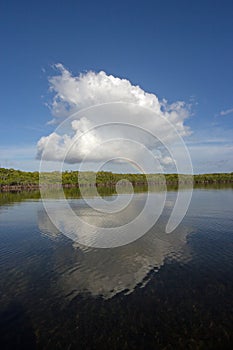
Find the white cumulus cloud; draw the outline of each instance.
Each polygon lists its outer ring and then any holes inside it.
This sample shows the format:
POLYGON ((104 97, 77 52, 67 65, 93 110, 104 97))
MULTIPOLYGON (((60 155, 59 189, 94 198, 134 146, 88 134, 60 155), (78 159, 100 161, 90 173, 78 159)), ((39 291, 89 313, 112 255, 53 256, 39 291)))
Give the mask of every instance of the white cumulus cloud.
POLYGON ((53 117, 53 123, 58 126, 54 132, 40 139, 37 146, 37 157, 51 161, 63 161, 71 164, 80 163, 84 160, 91 162, 95 162, 113 159, 125 158, 140 162, 146 155, 147 151, 153 152, 162 165, 167 165, 173 163, 168 153, 162 151, 162 143, 171 144, 177 140, 177 133, 181 136, 186 136, 190 134, 190 130, 184 123, 189 116, 189 106, 182 101, 178 101, 170 104, 164 99, 160 101, 156 95, 145 91, 138 86, 132 85, 130 81, 109 75, 102 71, 97 73, 91 71, 78 76, 74 76, 60 64, 56 64, 59 74, 49 78, 50 88, 54 95, 51 105, 53 117), (168 125, 170 121, 172 127, 168 125))

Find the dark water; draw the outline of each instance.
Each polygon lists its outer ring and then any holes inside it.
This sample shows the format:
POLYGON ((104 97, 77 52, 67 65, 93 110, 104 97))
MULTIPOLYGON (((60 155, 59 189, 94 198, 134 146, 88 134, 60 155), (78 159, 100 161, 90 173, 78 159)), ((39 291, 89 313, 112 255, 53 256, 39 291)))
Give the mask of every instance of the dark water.
MULTIPOLYGON (((227 349, 232 347, 233 309, 233 186, 213 188, 208 187, 200 189, 195 189, 190 207, 184 220, 172 234, 165 234, 164 229, 176 196, 175 190, 168 192, 164 211, 157 224, 145 235, 133 243, 113 249, 100 249, 81 246, 62 234, 53 225, 47 216, 37 192, 25 193, 0 193, 0 349, 7 349, 227 349)), ((73 190, 67 192, 71 205, 84 209, 87 218, 89 211, 73 190)), ((138 210, 136 203, 145 195, 139 191, 135 195, 129 216, 138 210)), ((54 194, 48 194, 48 198, 55 209, 59 201, 54 194)), ((126 215, 117 216, 117 221, 124 223, 126 215)), ((59 214, 63 223, 67 224, 65 215, 59 214)), ((101 218, 102 222, 109 223, 104 213, 101 218)))

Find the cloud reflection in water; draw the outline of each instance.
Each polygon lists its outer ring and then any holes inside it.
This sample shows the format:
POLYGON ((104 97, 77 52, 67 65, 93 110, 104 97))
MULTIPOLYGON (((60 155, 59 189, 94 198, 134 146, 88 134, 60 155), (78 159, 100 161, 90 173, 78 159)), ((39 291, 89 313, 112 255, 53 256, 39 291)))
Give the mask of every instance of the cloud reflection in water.
MULTIPOLYGON (((185 255, 189 254, 185 245, 187 236, 192 230, 181 224, 172 234, 165 234, 165 228, 169 213, 173 204, 173 200, 167 200, 164 212, 160 219, 151 230, 142 237, 130 244, 115 248, 100 249, 83 246, 76 242, 72 242, 72 261, 63 259, 63 264, 59 264, 59 257, 57 263, 59 266, 55 267, 60 275, 58 281, 59 287, 63 293, 71 298, 82 292, 88 292, 95 296, 101 295, 105 298, 109 298, 121 292, 131 293, 139 283, 143 285, 147 282, 148 273, 152 270, 158 270, 164 263, 166 258, 171 257, 177 259, 183 259, 184 249, 185 247, 185 255)), ((86 205, 83 200, 74 200, 71 204, 73 209, 82 219, 101 227, 109 226, 116 227, 132 220, 139 213, 143 203, 142 196, 136 194, 128 207, 121 211, 115 214, 108 214, 96 211, 86 205)), ((38 225, 41 232, 52 239, 58 239, 62 237, 61 233, 51 222, 45 211, 40 210, 38 213, 38 225)), ((61 227, 66 227, 66 230, 73 230, 74 223, 70 222, 66 211, 62 211, 62 202, 51 201, 51 207, 54 206, 54 210, 61 227)), ((83 227, 78 227, 80 233, 83 227)))

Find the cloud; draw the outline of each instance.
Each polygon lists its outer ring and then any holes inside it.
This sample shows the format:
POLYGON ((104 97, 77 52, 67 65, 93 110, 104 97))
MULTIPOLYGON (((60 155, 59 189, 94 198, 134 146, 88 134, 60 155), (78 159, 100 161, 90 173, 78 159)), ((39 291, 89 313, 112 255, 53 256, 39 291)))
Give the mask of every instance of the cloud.
POLYGON ((211 145, 203 143, 204 144, 193 144, 188 146, 192 160, 193 165, 194 173, 207 173, 232 172, 233 166, 233 156, 232 158, 233 150, 233 144, 213 144, 211 145))
POLYGON ((160 101, 156 95, 145 91, 138 86, 132 85, 130 81, 109 75, 102 71, 97 73, 90 71, 75 77, 60 64, 56 64, 59 74, 49 78, 50 89, 54 96, 50 108, 54 118, 52 122, 58 125, 57 129, 51 134, 40 139, 37 146, 37 157, 50 161, 64 161, 69 164, 81 163, 85 157, 87 162, 97 162, 112 159, 128 158, 138 162, 145 158, 145 152, 149 150, 155 154, 157 160, 164 166, 172 162, 167 153, 162 150, 162 143, 171 143, 176 141, 177 137, 176 130, 182 137, 190 134, 189 128, 184 124, 186 119, 190 116, 190 106, 181 101, 170 104, 164 99, 160 101), (167 120, 175 127, 172 133, 167 120), (160 141, 154 136, 149 134, 159 135, 160 141))
POLYGON ((223 116, 230 114, 232 114, 233 112, 233 108, 230 109, 224 110, 223 109, 220 113, 220 115, 223 116))

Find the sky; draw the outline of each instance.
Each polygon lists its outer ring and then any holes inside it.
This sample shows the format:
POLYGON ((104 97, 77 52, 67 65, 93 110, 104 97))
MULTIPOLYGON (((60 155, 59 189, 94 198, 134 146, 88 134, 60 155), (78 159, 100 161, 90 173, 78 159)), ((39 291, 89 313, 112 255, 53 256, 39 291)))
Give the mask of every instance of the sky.
MULTIPOLYGON (((147 150, 156 151, 156 159, 165 171, 172 169, 169 155, 163 152, 156 142, 139 133, 138 128, 145 128, 162 137, 162 143, 167 141, 164 136, 171 132, 163 127, 161 120, 169 120, 183 138, 191 156, 194 173, 233 172, 233 1, 226 0, 218 1, 186 1, 180 0, 130 1, 45 1, 38 2, 26 1, 0 1, 0 16, 1 55, 0 62, 1 92, 0 115, 0 166, 30 171, 39 170, 39 159, 49 138, 50 147, 45 158, 48 170, 56 169, 56 162, 63 158, 65 139, 69 146, 77 135, 105 120, 101 113, 108 114, 108 122, 116 122, 116 108, 79 114, 81 110, 94 105, 120 102, 139 105, 137 111, 118 106, 118 111, 126 122, 132 121, 136 112, 138 117, 136 126, 127 133, 122 126, 114 129, 102 129, 90 134, 72 149, 64 167, 68 169, 77 169, 88 147, 89 166, 94 165, 100 157, 95 154, 103 154, 101 161, 107 161, 108 157, 120 157, 119 144, 114 143, 103 145, 110 133, 113 138, 131 136, 131 144, 121 143, 123 153, 140 163, 144 157, 144 151, 134 151, 133 139, 145 146, 147 150), (58 125, 72 113, 78 113, 69 126, 69 132, 64 128, 57 131, 58 125), (144 112, 142 108, 151 108, 154 112, 154 117, 144 112)), ((114 171, 125 171, 124 165, 119 159, 111 166, 114 171)), ((176 142, 174 134, 169 142, 175 146, 176 142)))

